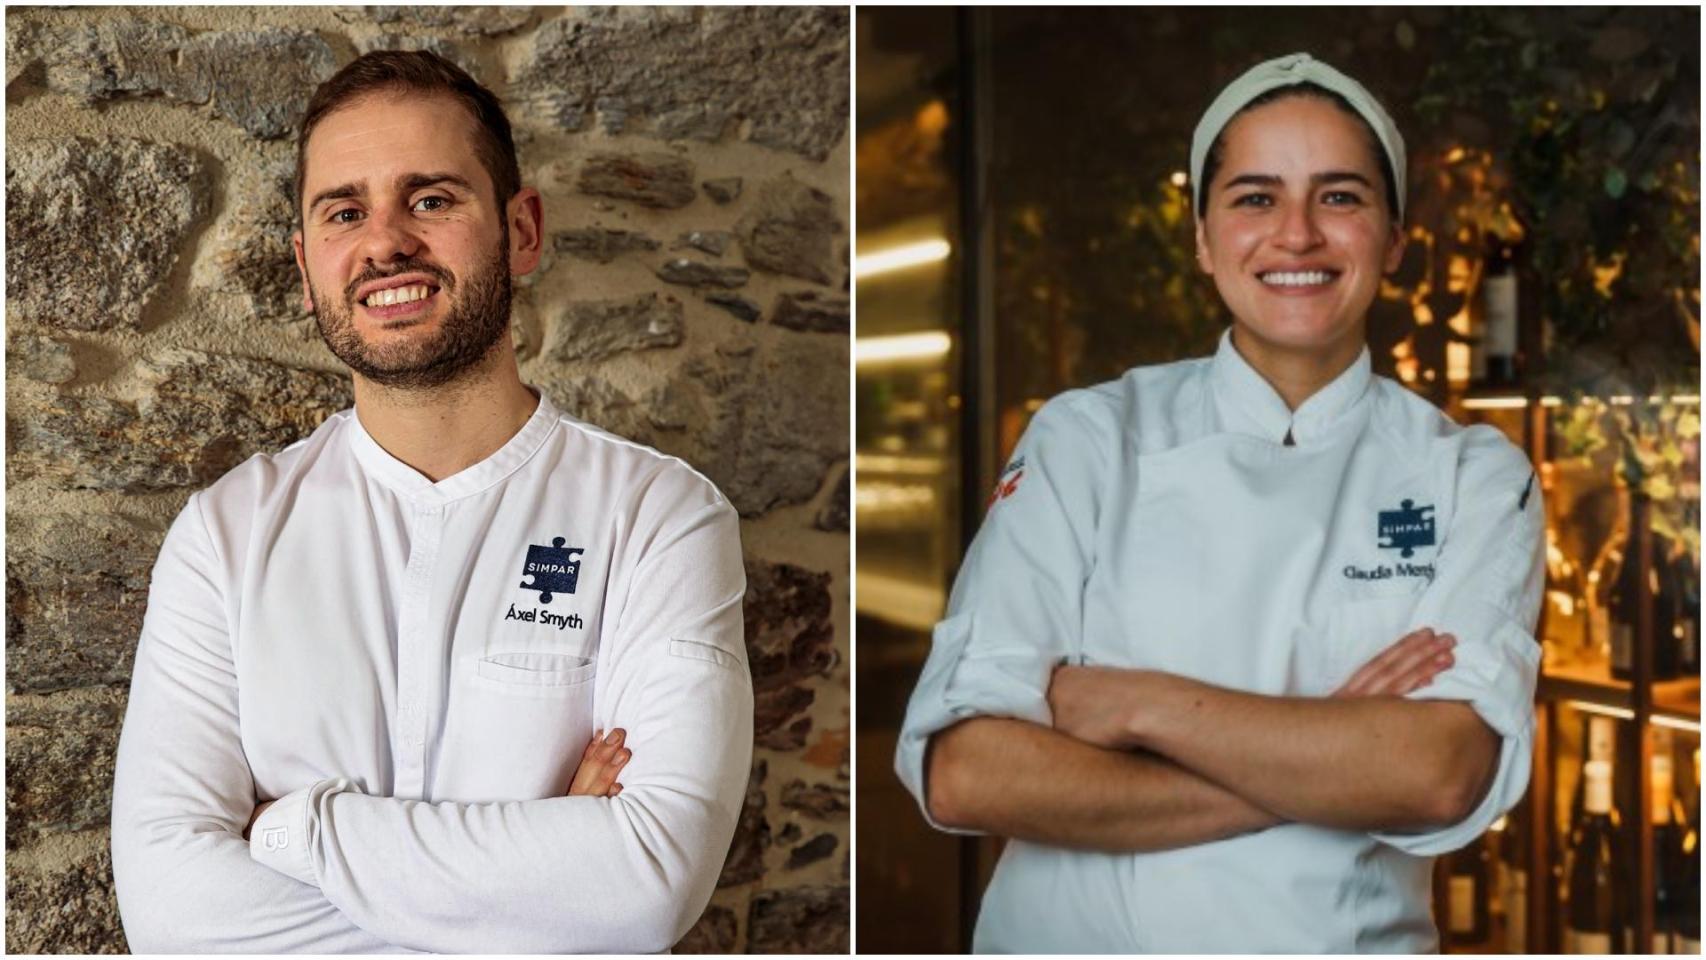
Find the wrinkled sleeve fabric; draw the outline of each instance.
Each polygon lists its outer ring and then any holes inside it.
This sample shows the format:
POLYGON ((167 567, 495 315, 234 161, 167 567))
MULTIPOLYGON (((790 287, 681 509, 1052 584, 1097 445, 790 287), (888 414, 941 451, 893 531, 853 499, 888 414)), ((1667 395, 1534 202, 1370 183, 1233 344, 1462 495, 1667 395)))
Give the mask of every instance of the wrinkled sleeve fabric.
POLYGON ((640 559, 631 565, 612 631, 600 643, 601 689, 594 713, 600 727, 624 727, 633 756, 620 777, 625 789, 618 797, 564 797, 508 802, 428 802, 362 795, 343 780, 322 780, 280 798, 250 831, 253 859, 323 894, 356 923, 394 943, 432 952, 593 953, 662 952, 672 947, 704 910, 724 862, 745 793, 752 748, 753 697, 741 619, 745 585, 736 512, 705 481, 694 486, 655 484, 634 524, 640 559))
POLYGON ((199 494, 193 495, 168 532, 154 569, 116 760, 111 825, 111 847, 116 894, 129 948, 136 953, 341 953, 408 952, 360 928, 317 891, 255 863, 241 834, 257 804, 253 780, 240 740, 237 685, 229 638, 224 571, 200 515, 199 494))
POLYGON ((1374 833, 1375 838, 1415 855, 1436 855, 1464 847, 1518 801, 1526 789, 1531 769, 1534 722, 1533 700, 1542 652, 1535 635, 1544 582, 1544 517, 1539 480, 1527 457, 1492 427, 1469 427, 1457 463, 1454 513, 1437 555, 1435 577, 1423 593, 1405 633, 1424 626, 1455 635, 1454 665, 1436 677, 1431 685, 1408 694, 1412 700, 1453 700, 1467 703, 1502 740, 1496 774, 1486 796, 1464 820, 1441 829, 1419 833, 1374 833))
POLYGON ((934 828, 948 832, 977 833, 945 827, 931 819, 926 798, 925 758, 931 736, 975 716, 1011 717, 1047 726, 1053 723, 1046 695, 1054 666, 1082 650, 1082 596, 1091 563, 1099 477, 1103 475, 1103 450, 1114 438, 1101 437, 1078 405, 1085 395, 1074 391, 1048 402, 1033 418, 993 492, 984 521, 969 549, 950 596, 946 618, 934 628, 931 650, 907 708, 897 748, 896 771, 934 828))

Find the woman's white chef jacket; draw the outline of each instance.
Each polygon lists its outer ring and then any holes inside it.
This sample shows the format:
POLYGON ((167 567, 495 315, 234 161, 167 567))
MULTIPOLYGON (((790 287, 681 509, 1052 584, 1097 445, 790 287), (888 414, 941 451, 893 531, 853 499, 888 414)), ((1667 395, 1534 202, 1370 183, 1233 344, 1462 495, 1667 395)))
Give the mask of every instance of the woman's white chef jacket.
POLYGON ((536 412, 507 444, 482 462, 435 484, 384 451, 349 410, 332 416, 308 438, 273 456, 256 456, 190 499, 168 534, 155 569, 116 765, 111 847, 117 894, 130 947, 137 952, 643 952, 668 950, 705 907, 725 859, 749 774, 753 702, 742 629, 743 570, 736 513, 711 483, 680 462, 563 416, 542 396, 536 412), (617 798, 563 797, 593 729, 622 726, 633 753, 617 798), (278 800, 240 837, 259 797, 278 800))
POLYGON ((1541 652, 1533 637, 1543 579, 1541 496, 1526 457, 1492 427, 1461 428, 1402 386, 1371 374, 1368 353, 1293 412, 1223 335, 1214 358, 1134 369, 1117 381, 1063 394, 1040 409, 1020 443, 965 560, 905 719, 897 754, 897 772, 922 805, 924 752, 929 736, 969 716, 1009 716, 1049 725, 1046 684, 1059 661, 1157 669, 1232 689, 1272 695, 1326 696, 1375 654, 1420 625, 1456 635, 1455 665, 1410 697, 1466 701, 1504 739, 1496 778, 1479 808, 1459 824, 1424 834, 1360 833, 1296 824, 1166 852, 1131 854, 1081 852, 1024 842, 1008 843, 985 896, 973 946, 992 952, 1433 952, 1438 944, 1430 912, 1430 856, 1464 846, 1521 797, 1530 771, 1533 693, 1541 652))

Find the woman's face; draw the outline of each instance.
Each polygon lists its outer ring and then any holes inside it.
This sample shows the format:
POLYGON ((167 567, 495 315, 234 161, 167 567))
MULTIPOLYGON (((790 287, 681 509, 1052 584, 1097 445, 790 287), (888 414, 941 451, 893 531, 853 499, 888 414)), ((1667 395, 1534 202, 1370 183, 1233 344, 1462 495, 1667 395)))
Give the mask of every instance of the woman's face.
POLYGON ((1382 274, 1396 269, 1403 252, 1403 233, 1385 207, 1383 176, 1360 121, 1326 100, 1301 96, 1274 101, 1237 116, 1223 132, 1223 161, 1209 190, 1206 216, 1197 226, 1197 256, 1236 319, 1240 341, 1253 338, 1258 349, 1334 357, 1359 353, 1364 342, 1366 314, 1379 288, 1382 274))

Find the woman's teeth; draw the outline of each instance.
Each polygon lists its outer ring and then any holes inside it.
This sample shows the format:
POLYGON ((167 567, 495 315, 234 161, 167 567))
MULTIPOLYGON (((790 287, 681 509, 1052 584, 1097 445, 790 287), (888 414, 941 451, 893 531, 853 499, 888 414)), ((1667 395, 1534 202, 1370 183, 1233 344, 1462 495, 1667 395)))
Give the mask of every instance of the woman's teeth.
POLYGON ((373 293, 363 302, 370 307, 382 306, 409 302, 427 297, 431 292, 430 286, 422 284, 395 288, 390 288, 373 293))
POLYGON ((1281 286, 1306 286, 1326 284, 1336 277, 1336 273, 1325 271, 1290 271, 1288 272, 1271 272, 1260 274, 1259 277, 1264 283, 1281 286))

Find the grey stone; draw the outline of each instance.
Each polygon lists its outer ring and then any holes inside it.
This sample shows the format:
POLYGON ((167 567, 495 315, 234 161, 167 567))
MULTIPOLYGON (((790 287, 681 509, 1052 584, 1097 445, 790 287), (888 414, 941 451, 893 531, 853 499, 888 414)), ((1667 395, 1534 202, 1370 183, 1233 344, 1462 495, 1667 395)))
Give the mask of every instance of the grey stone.
POLYGON ((596 228, 585 228, 558 232, 553 237, 554 250, 585 260, 601 263, 609 263, 625 253, 658 250, 659 242, 643 234, 631 231, 596 228))
POLYGON ((749 909, 747 951, 753 953, 848 953, 850 946, 850 899, 848 886, 810 887, 762 891, 754 896, 749 909))
POLYGON ((20 77, 28 73, 34 73, 43 64, 43 39, 49 34, 43 25, 17 13, 9 11, 6 16, 5 31, 5 81, 8 88, 20 77))
POLYGON ((655 271, 660 279, 670 283, 698 287, 710 286, 731 289, 745 285, 750 277, 749 271, 741 267, 709 264, 684 258, 677 258, 665 262, 655 271))
POLYGON ((786 865, 787 870, 796 870, 830 857, 834 855, 839 843, 837 835, 824 832, 791 849, 786 865))
POLYGON ((767 762, 758 758, 753 764, 742 808, 728 854, 718 881, 718 887, 736 886, 760 879, 764 873, 764 853, 772 843, 770 828, 765 816, 766 796, 763 787, 767 772, 767 762))
POLYGON ((288 166, 281 162, 265 168, 239 192, 234 211, 217 229, 212 257, 219 278, 218 288, 238 295, 252 318, 275 322, 288 322, 306 317, 302 302, 302 284, 291 239, 296 227, 293 160, 288 166))
POLYGON ((276 139, 291 133, 314 89, 336 71, 337 63, 329 44, 308 30, 271 28, 255 31, 214 31, 192 36, 184 28, 151 20, 128 19, 102 21, 77 31, 65 31, 46 68, 48 88, 94 101, 126 96, 161 95, 180 102, 196 104, 211 103, 215 112, 259 139, 276 139))
POLYGON ((572 303, 564 311, 560 336, 550 354, 552 361, 563 362, 587 359, 602 359, 628 351, 677 346, 683 340, 683 305, 676 298, 648 293, 632 298, 572 303))
POLYGON ((825 294, 813 290, 781 294, 772 309, 771 323, 797 331, 838 333, 845 334, 850 331, 850 306, 847 296, 825 294))
POLYGON ((748 587, 743 602, 745 633, 755 700, 755 743, 772 749, 795 750, 802 746, 810 727, 810 718, 804 715, 815 700, 817 681, 832 675, 840 660, 836 647, 832 618, 831 575, 788 564, 776 564, 748 557, 746 567, 748 587))
POLYGON ((35 381, 56 384, 66 383, 75 378, 76 368, 70 344, 60 339, 32 334, 14 334, 7 341, 7 360, 9 373, 35 381))
POLYGON ((127 952, 113 887, 108 831, 96 829, 73 834, 49 835, 7 855, 5 947, 8 955, 55 953, 87 954, 127 952))
POLYGON ((203 160, 186 148, 127 139, 93 139, 74 137, 9 143, 7 153, 7 310, 14 316, 63 329, 85 331, 139 330, 147 305, 159 293, 192 229, 209 210, 210 183, 203 160))
POLYGON ((646 207, 669 209, 684 207, 695 199, 696 193, 692 185, 693 169, 689 161, 673 154, 655 152, 632 154, 606 152, 590 155, 581 169, 577 187, 585 194, 632 201, 646 207))
POLYGON ((512 95, 532 111, 567 130, 580 131, 597 119, 611 133, 639 133, 670 140, 716 141, 737 130, 753 143, 822 160, 845 135, 849 106, 849 17, 846 7, 575 7, 566 15, 543 23, 534 36, 531 54, 517 72, 512 95))
POLYGON ((750 323, 755 323, 761 318, 761 308, 752 301, 734 294, 716 293, 705 294, 705 301, 720 308, 741 320, 750 323))
POLYGON ((330 46, 315 33, 303 30, 268 29, 257 31, 236 31, 204 34, 195 38, 191 48, 185 50, 185 62, 193 64, 199 78, 205 78, 216 113, 232 121, 258 139, 276 139, 293 133, 313 91, 336 71, 338 64, 330 46))
POLYGON ((8 698, 6 713, 6 809, 8 849, 14 847, 24 835, 104 827, 110 822, 114 756, 127 698, 122 686, 95 686, 48 696, 20 695, 8 698))
MULTIPOLYGON (((387 32, 362 38, 356 41, 357 52, 361 54, 382 50, 413 51, 426 51, 439 55, 478 79, 482 72, 476 59, 456 44, 437 37, 387 32)), ((415 8, 423 10, 432 10, 436 8, 415 8)), ((494 7, 489 9, 500 10, 505 8, 494 7)))
POLYGON ((787 846, 797 843, 803 832, 795 822, 787 822, 775 837, 775 841, 778 845, 787 846))
POLYGON ((683 938, 673 949, 674 954, 733 954, 737 945, 737 918, 733 911, 726 907, 711 905, 683 938))
POLYGON ((313 431, 330 414, 351 405, 351 385, 347 376, 291 367, 267 361, 181 349, 164 350, 142 366, 147 395, 138 403, 93 396, 61 396, 18 413, 12 432, 16 447, 14 462, 23 464, 74 489, 142 492, 204 486, 256 452, 279 450, 313 431))
POLYGON ((698 408, 690 398, 680 382, 673 377, 649 391, 645 399, 646 416, 651 425, 661 430, 678 431, 686 429, 698 408))
POLYGON ((741 195, 743 182, 742 177, 730 177, 707 180, 700 184, 705 193, 716 203, 720 205, 725 205, 737 199, 741 195))
POLYGON ((335 9, 336 17, 347 23, 401 24, 423 27, 453 27, 457 32, 489 37, 512 33, 525 27, 533 21, 536 8, 523 6, 352 6, 335 9))
POLYGON ((751 207, 735 226, 747 262, 756 269, 827 284, 837 264, 835 245, 843 232, 832 197, 785 174, 763 183, 751 207))
POLYGON ((706 395, 707 422, 680 441, 669 441, 673 452, 694 464, 712 479, 743 515, 758 515, 780 504, 805 502, 816 495, 831 464, 847 459, 847 390, 848 348, 845 340, 789 337, 765 350, 692 361, 684 369, 706 395))
POLYGON ((722 256, 734 238, 732 233, 725 231, 690 231, 679 236, 674 245, 674 249, 692 248, 716 256, 722 256))
POLYGON ((850 528, 850 505, 849 501, 850 471, 843 470, 834 492, 814 519, 814 527, 821 530, 847 532, 850 528))
POLYGON ((538 384, 551 398, 556 407, 574 417, 630 440, 642 443, 649 442, 650 430, 646 415, 633 399, 603 379, 593 375, 571 377, 565 376, 549 378, 538 384))
POLYGON ((824 820, 835 819, 845 820, 845 816, 850 810, 849 788, 842 786, 819 784, 807 784, 804 780, 796 779, 783 786, 780 801, 785 808, 798 811, 816 819, 824 820))
POLYGON ((127 683, 145 609, 150 576, 165 530, 117 516, 90 514, 34 516, 16 513, 8 515, 9 535, 6 540, 6 585, 7 689, 13 692, 48 692, 72 687, 127 683))

